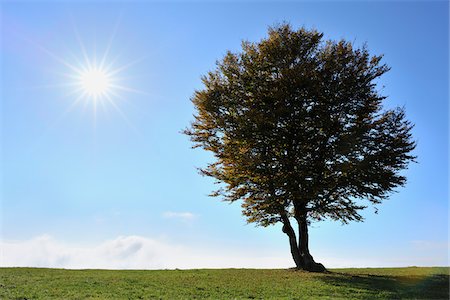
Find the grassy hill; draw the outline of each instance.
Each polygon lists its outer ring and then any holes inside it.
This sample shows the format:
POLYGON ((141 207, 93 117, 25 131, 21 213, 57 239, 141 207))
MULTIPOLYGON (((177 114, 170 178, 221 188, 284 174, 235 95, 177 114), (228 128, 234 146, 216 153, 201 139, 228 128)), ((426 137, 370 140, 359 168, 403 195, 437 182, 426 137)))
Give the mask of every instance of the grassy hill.
POLYGON ((0 268, 0 299, 109 299, 180 299, 206 298, 219 299, 256 299, 260 298, 293 299, 327 298, 332 299, 382 299, 407 298, 430 299, 449 299, 449 268, 445 267, 423 268, 411 267, 404 268, 333 269, 330 273, 321 274, 279 269, 272 270, 260 269, 210 269, 188 270, 78 270, 23 268, 0 268))

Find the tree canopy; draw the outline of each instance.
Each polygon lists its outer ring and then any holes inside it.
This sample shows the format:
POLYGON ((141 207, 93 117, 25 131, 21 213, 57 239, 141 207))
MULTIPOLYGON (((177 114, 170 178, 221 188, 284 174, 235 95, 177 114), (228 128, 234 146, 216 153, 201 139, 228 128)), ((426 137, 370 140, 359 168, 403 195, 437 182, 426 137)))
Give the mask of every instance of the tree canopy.
POLYGON ((228 52, 212 71, 202 78, 204 88, 195 92, 192 101, 196 110, 195 119, 185 131, 194 143, 194 147, 200 147, 214 154, 215 160, 200 171, 203 175, 214 177, 221 186, 211 194, 232 202, 242 200, 243 213, 249 222, 264 226, 281 222, 290 242, 291 253, 298 268, 320 272, 325 268, 313 260, 308 247, 308 223, 328 218, 346 223, 350 221, 362 221, 361 211, 368 203, 379 204, 396 188, 405 184, 407 178, 401 173, 415 157, 410 152, 416 147, 411 134, 412 125, 405 117, 404 108, 384 109, 382 104, 386 98, 377 90, 377 79, 390 69, 382 61, 382 56, 370 55, 366 46, 358 47, 347 41, 323 41, 323 33, 303 28, 294 31, 288 23, 269 28, 268 37, 258 42, 243 42, 241 53, 228 52), (298 222, 298 238, 291 224, 292 218, 298 222))

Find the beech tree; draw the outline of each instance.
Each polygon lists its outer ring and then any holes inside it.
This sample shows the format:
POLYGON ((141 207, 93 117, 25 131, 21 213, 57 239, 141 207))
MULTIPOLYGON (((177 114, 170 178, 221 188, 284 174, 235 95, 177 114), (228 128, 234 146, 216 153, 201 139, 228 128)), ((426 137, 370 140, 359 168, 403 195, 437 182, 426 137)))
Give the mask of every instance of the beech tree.
POLYGON ((380 204, 397 187, 404 186, 406 179, 401 173, 415 157, 410 152, 416 147, 411 134, 412 125, 405 117, 404 108, 384 109, 382 103, 385 98, 377 89, 376 80, 390 69, 381 62, 383 56, 371 56, 366 46, 358 47, 347 41, 323 41, 323 33, 303 28, 294 31, 288 23, 269 28, 268 37, 258 42, 242 42, 242 52, 235 53, 229 52, 217 64, 215 69, 202 78, 204 88, 196 91, 191 99, 196 109, 195 119, 185 131, 196 147, 200 147, 214 154, 215 160, 200 170, 202 174, 216 179, 220 187, 210 195, 232 202, 241 200, 244 214, 249 222, 265 227, 281 221, 283 232, 288 236, 291 254, 297 268, 312 271, 325 271, 324 265, 315 262, 309 250, 308 226, 311 222, 329 219, 345 222, 364 220, 359 212, 370 204, 380 204))

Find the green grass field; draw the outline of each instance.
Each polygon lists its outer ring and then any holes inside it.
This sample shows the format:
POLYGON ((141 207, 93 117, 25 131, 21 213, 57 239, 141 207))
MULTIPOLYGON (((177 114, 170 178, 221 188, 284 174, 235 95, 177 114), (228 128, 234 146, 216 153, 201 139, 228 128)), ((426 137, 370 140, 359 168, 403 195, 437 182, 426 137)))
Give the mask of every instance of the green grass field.
POLYGON ((272 270, 260 269, 217 269, 145 271, 141 270, 79 270, 20 268, 0 268, 0 299, 157 299, 188 299, 201 298, 224 299, 258 299, 262 298, 291 299, 309 299, 314 298, 339 299, 449 299, 449 267, 424 268, 402 268, 333 269, 330 273, 321 274, 279 269, 272 270))

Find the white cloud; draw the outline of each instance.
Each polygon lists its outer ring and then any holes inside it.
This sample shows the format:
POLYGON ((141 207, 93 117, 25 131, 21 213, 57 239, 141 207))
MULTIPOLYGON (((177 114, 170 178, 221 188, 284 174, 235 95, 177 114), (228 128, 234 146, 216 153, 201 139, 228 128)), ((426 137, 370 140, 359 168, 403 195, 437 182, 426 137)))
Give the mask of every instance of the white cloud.
POLYGON ((196 217, 196 215, 190 212, 180 212, 166 211, 168 212, 164 212, 162 216, 165 218, 169 218, 178 219, 184 221, 191 221, 195 219, 196 217))
MULTIPOLYGON (((244 248, 209 248, 200 246, 196 247, 177 244, 163 240, 139 236, 120 236, 114 239, 91 245, 71 244, 56 239, 48 235, 43 235, 29 240, 0 242, 0 267, 45 267, 78 269, 89 268, 114 269, 154 269, 225 268, 285 268, 292 267, 293 263, 288 248, 278 251, 244 248)), ((405 250, 401 256, 397 253, 370 252, 362 254, 335 252, 329 249, 324 252, 318 249, 313 253, 316 260, 325 264, 328 268, 351 267, 391 267, 420 266, 437 266, 448 265, 448 244, 436 243, 421 241, 415 241, 411 247, 405 250)))
POLYGON ((67 244, 47 235, 43 235, 30 240, 0 243, 1 253, 0 267, 38 267, 71 268, 77 269, 88 268, 123 269, 170 269, 179 268, 183 269, 192 268, 227 268, 234 267, 257 268, 280 268, 292 266, 291 259, 283 253, 275 253, 269 256, 259 255, 244 251, 235 251, 224 249, 219 250, 197 249, 139 236, 121 236, 115 239, 102 242, 96 245, 84 246, 67 244))

